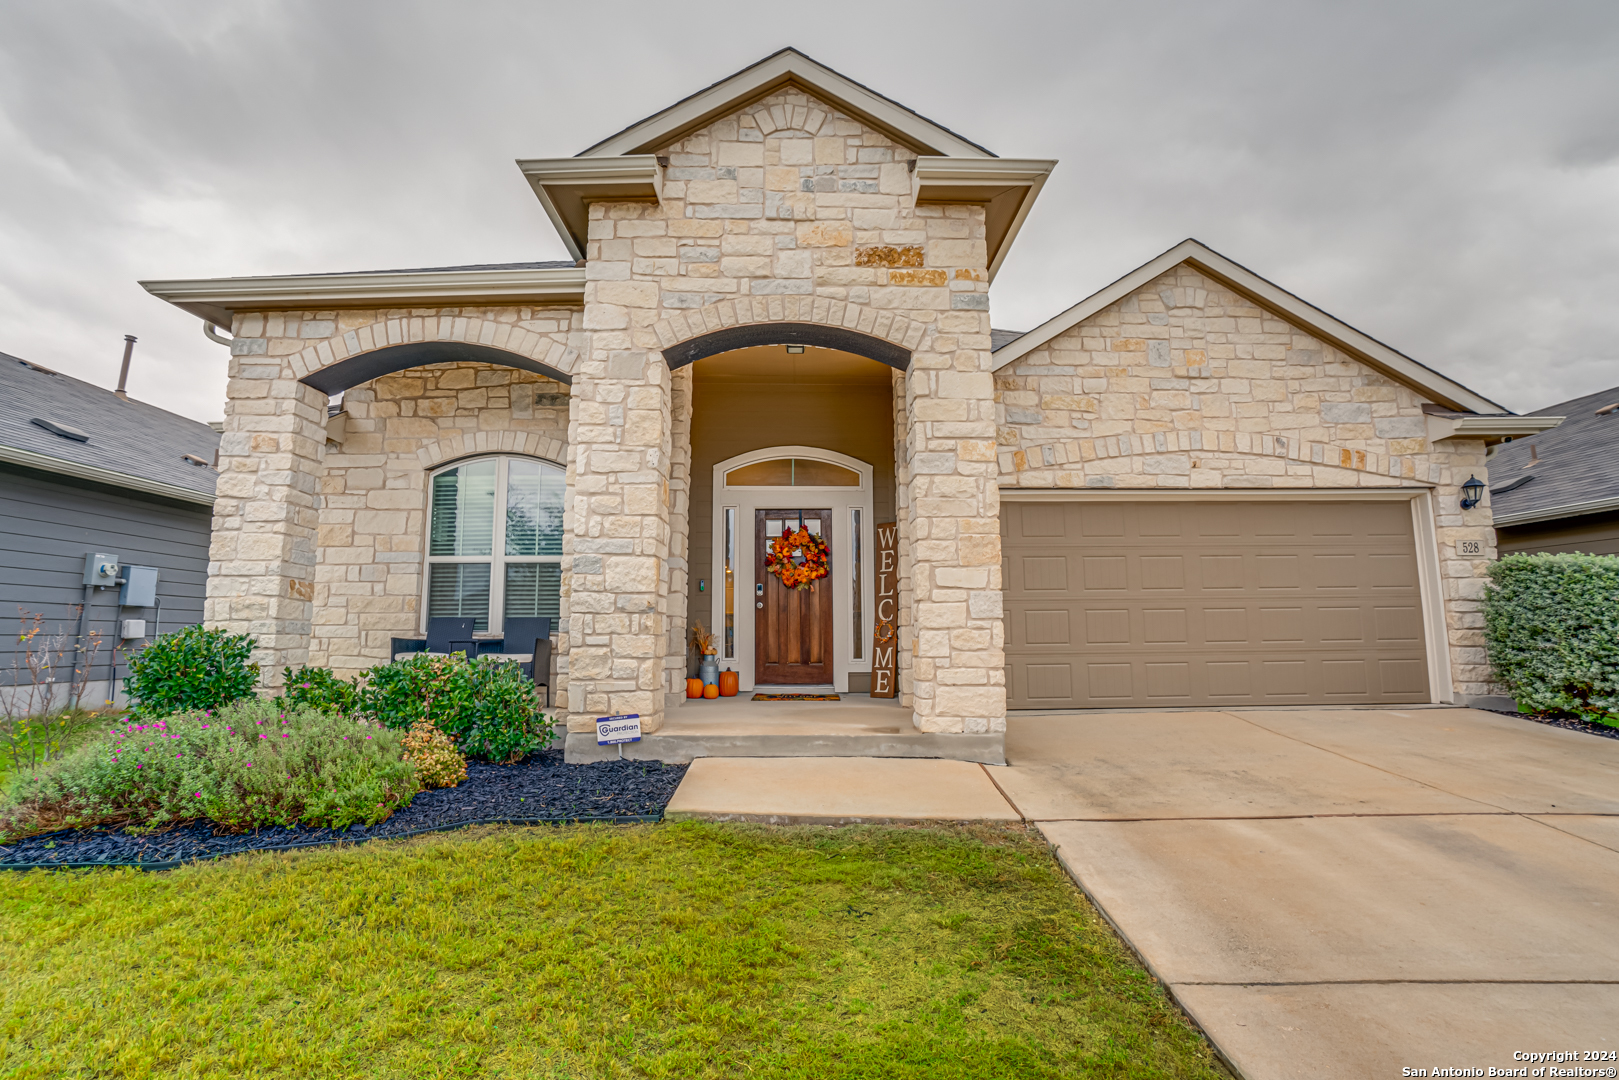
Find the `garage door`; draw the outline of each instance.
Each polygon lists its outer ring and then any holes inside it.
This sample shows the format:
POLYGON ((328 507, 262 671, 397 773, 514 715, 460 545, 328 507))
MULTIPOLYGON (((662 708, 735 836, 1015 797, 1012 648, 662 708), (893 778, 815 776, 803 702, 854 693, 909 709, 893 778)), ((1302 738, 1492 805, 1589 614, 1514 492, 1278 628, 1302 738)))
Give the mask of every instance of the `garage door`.
POLYGON ((1419 703, 1430 698, 1410 503, 1406 501, 1276 502, 1076 500, 1002 503, 1009 707, 1016 709, 1202 705, 1419 703))

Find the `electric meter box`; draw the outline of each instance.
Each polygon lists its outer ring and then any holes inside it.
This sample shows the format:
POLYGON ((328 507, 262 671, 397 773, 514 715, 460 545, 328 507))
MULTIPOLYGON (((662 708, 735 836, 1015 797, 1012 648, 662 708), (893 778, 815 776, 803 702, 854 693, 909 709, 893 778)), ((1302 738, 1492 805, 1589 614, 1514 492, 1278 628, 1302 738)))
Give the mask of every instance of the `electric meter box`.
POLYGON ((86 557, 83 584, 89 586, 105 587, 117 584, 119 575, 119 558, 116 554, 96 553, 87 553, 86 557))
POLYGON ((157 589, 159 573, 157 568, 149 567, 130 566, 124 568, 125 582, 120 593, 120 606, 145 608, 155 606, 157 598, 157 589))

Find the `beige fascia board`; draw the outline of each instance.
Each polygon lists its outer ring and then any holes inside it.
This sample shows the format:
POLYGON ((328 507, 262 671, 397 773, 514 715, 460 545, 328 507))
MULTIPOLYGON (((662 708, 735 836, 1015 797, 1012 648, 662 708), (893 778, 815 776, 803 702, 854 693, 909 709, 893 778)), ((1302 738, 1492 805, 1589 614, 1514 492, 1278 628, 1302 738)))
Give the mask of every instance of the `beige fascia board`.
POLYGON ((589 202, 611 200, 635 201, 660 200, 662 172, 654 155, 638 154, 610 159, 569 158, 553 159, 519 159, 516 163, 535 192, 558 234, 574 259, 582 260, 588 239, 589 202))
POLYGON ((582 151, 579 158, 602 158, 658 151, 691 133, 790 84, 872 126, 918 152, 952 156, 994 158, 993 153, 791 49, 785 49, 582 151))
POLYGON ((987 274, 993 280, 1057 161, 1044 159, 954 158, 930 156, 918 158, 915 175, 916 199, 917 204, 980 204, 986 207, 987 274))
POLYGON ((1619 510, 1619 498, 1610 497, 1513 514, 1495 514, 1492 521, 1495 527, 1509 527, 1568 517, 1573 517, 1619 510))
POLYGON ((81 463, 68 461, 19 448, 0 445, 0 461, 52 473, 105 484, 205 506, 213 506, 216 496, 183 487, 81 463))
POLYGON ((1428 492, 1434 486, 1420 481, 1408 486, 1376 488, 1229 488, 1207 489, 1174 488, 1027 488, 1004 486, 1000 488, 1000 501, 1033 502, 1084 500, 1106 502, 1158 501, 1169 502, 1204 501, 1252 501, 1321 502, 1410 500, 1428 492))
POLYGON ((1501 414, 1503 407, 1362 333, 1192 239, 1186 240, 995 352, 995 370, 1002 369, 1184 262, 1260 305, 1275 312, 1386 375, 1414 389, 1431 400, 1460 411, 1501 414))
POLYGON ((1434 443, 1451 438, 1498 440, 1509 437, 1516 438, 1534 435, 1555 428, 1563 422, 1565 417, 1539 416, 1523 416, 1512 414, 1430 415, 1426 416, 1429 442, 1434 443))
POLYGON ((582 267, 367 273, 141 281, 141 285, 151 294, 221 327, 229 327, 237 311, 420 306, 477 302, 514 303, 537 301, 571 305, 583 304, 585 272, 582 267))

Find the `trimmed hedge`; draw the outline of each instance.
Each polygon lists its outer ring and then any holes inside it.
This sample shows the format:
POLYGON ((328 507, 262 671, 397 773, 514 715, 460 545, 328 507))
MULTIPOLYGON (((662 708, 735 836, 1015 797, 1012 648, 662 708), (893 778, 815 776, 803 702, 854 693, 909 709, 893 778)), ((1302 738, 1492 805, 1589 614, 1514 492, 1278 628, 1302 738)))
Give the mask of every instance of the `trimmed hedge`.
POLYGON ((1567 711, 1598 722, 1619 725, 1619 557, 1576 554, 1519 555, 1505 556, 1490 567, 1485 599, 1487 651, 1497 678, 1506 685, 1522 709, 1529 711, 1567 711))

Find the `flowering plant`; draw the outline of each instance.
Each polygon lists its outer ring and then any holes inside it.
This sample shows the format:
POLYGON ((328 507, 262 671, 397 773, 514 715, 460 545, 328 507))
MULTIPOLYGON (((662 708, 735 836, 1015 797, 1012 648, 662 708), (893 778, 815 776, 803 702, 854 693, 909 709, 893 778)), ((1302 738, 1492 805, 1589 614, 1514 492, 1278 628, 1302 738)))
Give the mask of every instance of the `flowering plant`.
POLYGON ((802 590, 811 587, 814 582, 828 574, 828 547, 825 539, 801 525, 796 531, 786 530, 772 541, 766 557, 766 570, 773 574, 788 588, 802 590))
POLYGON ((165 825, 204 817, 231 831, 302 823, 340 829, 357 822, 376 824, 410 801, 420 786, 415 766, 403 756, 402 735, 384 727, 307 708, 280 709, 273 703, 252 698, 218 709, 123 722, 76 749, 53 766, 16 777, 11 781, 8 804, 0 807, 0 835, 17 835, 67 826, 165 825))

